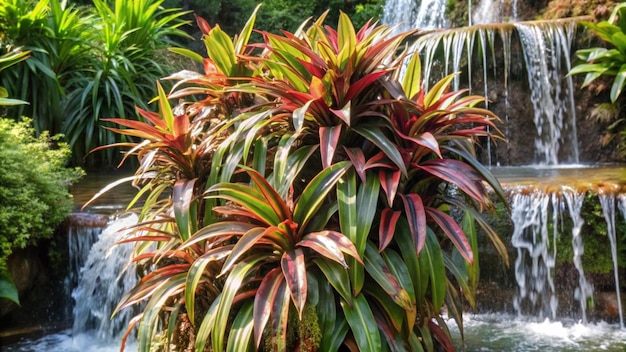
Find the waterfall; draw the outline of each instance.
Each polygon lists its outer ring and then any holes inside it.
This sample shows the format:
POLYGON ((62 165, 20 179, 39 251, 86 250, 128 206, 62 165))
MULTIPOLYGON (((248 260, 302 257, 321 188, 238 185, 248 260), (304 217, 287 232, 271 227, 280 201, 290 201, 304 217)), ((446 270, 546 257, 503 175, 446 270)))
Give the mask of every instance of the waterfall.
MULTIPOLYGON (((618 266, 617 245, 615 222, 615 204, 616 200, 614 195, 601 194, 599 197, 603 212, 603 214, 607 222, 608 235, 611 245, 611 252, 613 264, 616 292, 619 313, 620 327, 624 330, 624 320, 621 300, 620 291, 620 286, 618 266)), ((626 196, 622 194, 620 197, 620 208, 626 220, 626 196)))
POLYGON ((565 192, 563 195, 565 198, 568 206, 570 218, 571 218, 573 223, 572 229, 573 262, 578 274, 579 280, 579 284, 574 294, 576 299, 580 302, 581 314, 581 319, 583 324, 587 324, 587 300, 593 297, 593 287, 587 280, 584 273, 584 269, 582 263, 582 256, 584 252, 584 246, 581 234, 581 230, 584 223, 581 213, 584 197, 584 193, 565 192))
POLYGON ((517 1, 515 0, 510 1, 500 0, 481 0, 478 6, 471 15, 473 25, 507 22, 513 22, 518 20, 517 9, 517 1))
POLYGON ((398 26, 397 31, 400 32, 410 30, 417 28, 422 29, 429 29, 446 28, 447 24, 445 13, 447 0, 423 0, 419 1, 413 0, 387 0, 385 4, 382 20, 382 23, 398 26))
POLYGON ((571 21, 558 25, 542 21, 533 23, 516 23, 515 26, 520 37, 527 69, 527 76, 530 89, 534 115, 534 121, 537 132, 535 140, 535 152, 538 164, 556 165, 561 162, 578 163, 578 155, 574 100, 573 95, 573 85, 571 77, 565 77, 571 68, 570 57, 571 46, 577 24, 571 21), (564 154, 564 160, 559 157, 564 154))
POLYGON ((515 277, 518 284, 518 294, 514 299, 514 308, 520 316, 528 310, 531 314, 541 317, 556 318, 557 301, 553 277, 552 277, 555 265, 555 253, 549 250, 556 248, 554 238, 550 239, 548 223, 550 207, 558 209, 560 204, 556 197, 540 193, 523 194, 515 194, 511 203, 512 219, 514 226, 514 231, 511 240, 513 247, 517 249, 517 256, 515 264, 515 277))
POLYGON ((137 223, 137 215, 132 215, 114 220, 100 234, 97 241, 91 248, 84 266, 80 270, 78 285, 71 296, 75 299, 73 336, 83 332, 93 332, 102 341, 118 339, 120 332, 124 331, 133 314, 132 310, 126 309, 121 311, 112 320, 111 316, 120 298, 136 284, 136 273, 133 265, 129 264, 133 247, 132 243, 120 244, 115 244, 125 233, 127 228, 137 223))
MULTIPOLYGON (((487 24, 438 31, 422 35, 416 40, 414 50, 422 56, 424 84, 426 89, 439 78, 454 72, 466 71, 467 82, 462 85, 474 89, 481 89, 472 85, 472 80, 479 78, 472 71, 481 73, 483 92, 471 92, 489 97, 494 84, 503 84, 505 107, 509 107, 508 95, 510 82, 511 60, 515 60, 510 47, 520 45, 524 60, 527 80, 530 91, 530 103, 533 107, 532 117, 536 130, 534 154, 536 164, 547 165, 557 165, 561 163, 579 163, 579 157, 577 141, 576 120, 572 77, 565 77, 571 67, 570 54, 577 21, 567 20, 487 24), (502 50, 502 56, 497 55, 496 45, 502 50), (493 69, 492 78, 487 74, 493 69), (512 38, 518 39, 520 42, 512 42, 512 38)), ((487 146, 488 154, 485 159, 491 166, 491 144, 488 140, 487 146)), ((454 84, 455 91, 461 87, 458 77, 454 84)), ((508 111, 504 111, 504 118, 508 121, 508 111)))

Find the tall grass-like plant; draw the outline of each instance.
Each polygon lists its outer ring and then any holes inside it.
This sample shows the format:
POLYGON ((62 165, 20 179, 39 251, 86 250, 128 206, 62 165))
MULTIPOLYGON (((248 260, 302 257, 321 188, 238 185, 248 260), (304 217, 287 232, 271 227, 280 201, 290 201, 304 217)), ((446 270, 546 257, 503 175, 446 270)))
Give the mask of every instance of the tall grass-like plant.
MULTIPOLYGON (((102 0, 94 0, 94 11, 90 25, 93 26, 89 61, 83 63, 78 70, 74 70, 68 82, 68 92, 63 108, 65 113, 62 131, 67 137, 73 151, 81 157, 98 145, 109 144, 119 141, 114 134, 101 128, 101 118, 122 117, 135 120, 139 118, 135 111, 135 106, 146 107, 145 100, 155 96, 156 92, 154 82, 165 74, 165 68, 172 66, 163 55, 166 48, 172 44, 173 38, 186 35, 178 28, 185 23, 180 17, 186 13, 173 9, 165 9, 161 7, 163 1, 142 0, 134 1, 117 0, 110 2, 102 0)), ((115 159, 111 152, 104 157, 109 162, 115 159)))
MULTIPOLYGON (((249 44, 256 11, 238 36, 231 38, 218 27, 198 19, 209 57, 189 56, 204 64, 204 72, 183 71, 169 76, 175 86, 169 94, 159 87, 158 112, 139 110, 146 122, 112 119, 111 131, 140 138, 142 142, 127 142, 128 156, 137 155, 141 165, 131 180, 141 188, 131 208, 142 195, 145 199, 135 233, 121 241, 137 243, 133 259, 145 270, 138 284, 122 298, 118 310, 145 301, 143 311, 130 324, 128 334, 136 326, 139 351, 148 351, 155 339, 170 341, 181 322, 191 322, 194 350, 333 351, 346 348, 353 351, 416 351, 455 350, 442 312, 443 304, 462 329, 463 297, 472 303, 478 272, 476 224, 483 225, 479 211, 492 208, 488 188, 503 196, 499 183, 477 161, 473 149, 477 138, 496 132, 493 113, 477 106, 485 99, 449 89, 454 76, 446 77, 426 93, 422 88, 418 53, 402 51, 410 32, 393 35, 393 28, 369 22, 357 31, 346 14, 341 14, 336 28, 324 25, 324 17, 312 23, 303 23, 298 32, 279 35, 262 32, 263 41, 249 44), (406 58, 410 58, 406 75, 399 77, 406 58)), ((495 232, 485 232, 503 257, 507 254, 495 232)))
MULTIPOLYGON (((175 38, 187 35, 178 28, 186 23, 181 17, 187 12, 162 7, 163 1, 142 0, 138 1, 110 1, 98 0, 90 7, 79 7, 63 0, 0 0, 0 41, 32 51, 29 60, 6 71, 2 77, 2 83, 15 98, 29 101, 31 105, 12 108, 9 116, 31 116, 37 132, 64 133, 74 153, 74 158, 79 161, 92 149, 99 145, 121 142, 115 135, 101 128, 101 118, 114 117, 139 118, 135 111, 135 106, 146 107, 145 102, 156 95, 155 82, 174 66, 164 54, 175 38)), ((106 163, 117 161, 112 150, 98 156, 106 163)))

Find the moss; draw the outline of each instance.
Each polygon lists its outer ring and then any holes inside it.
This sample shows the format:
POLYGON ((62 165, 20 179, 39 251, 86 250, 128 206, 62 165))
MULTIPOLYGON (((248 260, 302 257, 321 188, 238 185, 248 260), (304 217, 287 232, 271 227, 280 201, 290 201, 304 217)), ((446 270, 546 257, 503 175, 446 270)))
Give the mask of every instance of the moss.
MULTIPOLYGON (((581 234, 584 246, 584 252, 582 256, 582 262, 585 272, 589 274, 596 273, 610 273, 613 269, 613 261, 611 253, 611 245, 608 236, 607 224, 597 194, 589 191, 586 195, 581 211, 585 223, 581 230, 581 234)), ((557 250, 557 262, 572 263, 574 255, 572 245, 572 239, 571 235, 572 227, 571 220, 567 219, 560 224, 558 229, 557 250)), ((616 209, 616 231, 618 247, 618 264, 623 267, 626 266, 626 225, 618 209, 616 209)))
POLYGON ((322 334, 319 325, 317 313, 314 306, 306 305, 303 312, 302 320, 299 321, 298 331, 299 345, 299 351, 304 352, 312 352, 317 351, 321 342, 322 334))

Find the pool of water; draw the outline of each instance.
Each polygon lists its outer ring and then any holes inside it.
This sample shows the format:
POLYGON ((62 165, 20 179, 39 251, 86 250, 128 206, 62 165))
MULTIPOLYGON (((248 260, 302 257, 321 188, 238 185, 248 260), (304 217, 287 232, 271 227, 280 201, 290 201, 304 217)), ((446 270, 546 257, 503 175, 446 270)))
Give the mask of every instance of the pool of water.
POLYGON ((565 188, 570 188, 584 192, 591 190, 597 193, 626 193, 626 165, 620 164, 592 165, 577 165, 543 166, 534 165, 530 166, 500 167, 495 167, 490 169, 492 173, 500 182, 506 188, 516 187, 517 188, 538 189, 543 191, 558 190, 565 188))
MULTIPOLYGON (((535 351, 574 352, 586 351, 591 352, 599 351, 616 352, 626 352, 626 330, 620 330, 618 325, 601 322, 584 325, 573 321, 534 321, 501 314, 482 314, 476 315, 465 313, 464 318, 465 344, 467 352, 531 352, 535 351)), ((456 337, 457 345, 461 345, 457 326, 453 321, 449 321, 452 330, 456 337)))
MULTIPOLYGON (((610 352, 626 352, 626 330, 620 330, 617 325, 600 322, 585 325, 574 322, 556 322, 547 320, 542 322, 520 319, 505 314, 485 314, 475 315, 466 313, 464 318, 465 344, 466 352, 597 352, 601 351, 610 352)), ((60 333, 48 335, 42 338, 31 340, 27 339, 13 345, 3 347, 2 351, 13 352, 49 351, 64 352, 108 352, 119 351, 119 341, 102 342, 89 333, 73 335, 70 330, 60 333)), ((461 350, 460 336, 456 324, 451 319, 448 323, 455 338, 456 346, 461 350)), ((136 345, 129 344, 125 351, 136 351, 136 345)))
MULTIPOLYGON (((120 341, 102 341, 94 337, 94 335, 89 333, 72 334, 71 329, 57 333, 47 335, 38 339, 25 339, 12 345, 2 347, 2 351, 11 352, 37 352, 41 351, 62 352, 120 352, 120 341)), ((136 351, 137 349, 134 344, 127 344, 125 351, 136 351)))

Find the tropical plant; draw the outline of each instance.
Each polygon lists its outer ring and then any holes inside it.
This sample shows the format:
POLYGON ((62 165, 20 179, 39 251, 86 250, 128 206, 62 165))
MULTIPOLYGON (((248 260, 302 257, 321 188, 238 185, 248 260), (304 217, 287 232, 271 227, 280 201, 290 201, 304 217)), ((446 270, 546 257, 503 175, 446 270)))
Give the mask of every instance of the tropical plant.
MULTIPOLYGON (((312 23, 303 23, 298 31, 279 35, 261 31, 263 42, 249 44, 256 13, 233 40, 218 27, 198 18, 208 58, 180 49, 176 50, 204 64, 204 73, 183 71, 168 77, 176 82, 169 96, 159 85, 158 112, 139 110, 146 122, 109 119, 122 127, 108 129, 143 141, 123 143, 141 164, 130 179, 141 188, 129 208, 135 207, 141 198, 140 221, 132 235, 120 241, 137 243, 133 259, 143 271, 139 283, 122 298, 118 310, 145 301, 142 311, 130 324, 127 335, 137 326, 139 351, 147 351, 159 336, 170 342, 179 322, 191 322, 194 350, 268 350, 332 351, 345 347, 354 351, 414 351, 455 350, 442 311, 444 304, 462 329, 463 297, 473 304, 478 270, 476 222, 488 230, 478 211, 490 208, 489 187, 504 199, 499 183, 476 160, 473 147, 478 137, 491 135, 486 128, 496 131, 493 113, 476 106, 485 99, 449 90, 453 76, 446 77, 426 93, 422 88, 419 56, 402 48, 411 32, 393 35, 393 27, 368 23, 357 31, 346 14, 340 13, 337 29, 324 25, 324 16, 312 23), (169 99, 177 99, 182 103, 172 108, 169 99), (407 57, 406 75, 400 78, 407 57)), ((507 255, 496 233, 486 232, 503 257, 507 255)))
POLYGON ((572 69, 569 74, 586 74, 582 86, 588 86, 597 79, 603 76, 614 77, 610 92, 611 105, 601 104, 592 112, 591 117, 603 122, 612 120, 602 141, 603 144, 607 144, 617 136, 618 142, 618 155, 626 158, 626 131, 624 127, 624 118, 620 116, 619 99, 626 84, 626 3, 622 3, 615 6, 608 20, 596 23, 592 22, 582 22, 589 29, 612 48, 597 47, 578 50, 576 55, 580 61, 572 69), (609 117, 604 120, 605 115, 609 117))
MULTIPOLYGON (((155 96, 156 92, 154 82, 164 75, 167 69, 174 67, 164 54, 166 47, 174 43, 172 38, 187 36, 178 28, 186 23, 179 18, 187 12, 161 8, 162 1, 143 0, 137 1, 130 1, 117 0, 111 3, 103 0, 95 0, 91 26, 92 41, 90 45, 91 55, 88 61, 74 68, 72 76, 67 82, 68 94, 64 102, 64 121, 62 132, 66 135, 74 153, 80 158, 97 146, 118 141, 113 133, 101 128, 100 119, 110 117, 121 117, 136 120, 135 106, 146 107, 145 100, 155 96)), ((109 162, 115 160, 111 150, 104 159, 109 162)))
MULTIPOLYGON (((2 76, 2 84, 17 98, 31 102, 29 106, 21 106, 10 110, 7 115, 18 117, 25 115, 32 117, 36 133, 48 131, 52 134, 63 133, 66 137, 76 160, 80 160, 95 146, 116 142, 115 135, 101 128, 100 119, 106 117, 124 117, 136 119, 135 106, 146 106, 145 101, 156 95, 155 81, 174 69, 175 65, 165 53, 175 38, 187 36, 178 28, 186 23, 181 17, 187 13, 176 9, 166 9, 161 6, 163 1, 142 0, 138 1, 94 1, 91 7, 79 7, 63 0, 0 0, 0 41, 19 46, 31 51, 30 59, 8 71, 2 76)), ((101 156, 107 164, 117 160, 112 150, 101 156)))
POLYGON ((617 100, 626 84, 626 3, 621 3, 615 7, 610 17, 607 21, 601 21, 597 23, 587 21, 582 24, 614 48, 608 48, 598 47, 578 50, 575 55, 582 61, 573 67, 569 75, 578 74, 586 74, 582 87, 587 86, 602 75, 615 76, 611 89, 610 98, 613 103, 617 100))

